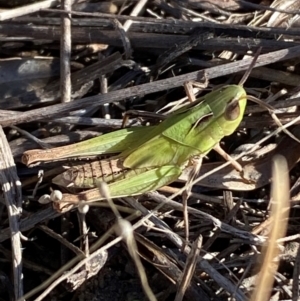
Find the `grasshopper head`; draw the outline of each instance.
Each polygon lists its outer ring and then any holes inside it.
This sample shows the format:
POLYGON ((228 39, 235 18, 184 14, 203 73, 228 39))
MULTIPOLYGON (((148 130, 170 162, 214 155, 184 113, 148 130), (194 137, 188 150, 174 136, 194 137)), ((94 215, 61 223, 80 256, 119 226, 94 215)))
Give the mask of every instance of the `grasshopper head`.
POLYGON ((243 117, 247 102, 247 96, 246 92, 243 87, 243 85, 254 67, 261 51, 261 46, 255 54, 253 59, 248 69, 241 80, 239 85, 232 85, 225 87, 223 91, 224 95, 224 98, 226 102, 226 106, 224 109, 223 116, 224 118, 220 120, 224 126, 223 131, 224 129, 224 135, 231 135, 236 129, 239 125, 243 117))

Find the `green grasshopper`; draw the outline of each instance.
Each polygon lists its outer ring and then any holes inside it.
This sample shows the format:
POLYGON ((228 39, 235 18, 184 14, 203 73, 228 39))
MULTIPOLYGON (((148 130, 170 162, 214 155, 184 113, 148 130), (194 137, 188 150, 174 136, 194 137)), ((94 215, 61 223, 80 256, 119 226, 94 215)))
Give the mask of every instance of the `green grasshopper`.
MULTIPOLYGON (((241 85, 230 85, 218 89, 207 94, 194 102, 183 107, 171 114, 166 119, 156 126, 124 129, 69 146, 60 147, 48 150, 31 150, 24 153, 22 160, 27 165, 34 162, 73 157, 95 155, 111 153, 119 153, 114 159, 102 162, 108 168, 101 179, 109 183, 110 194, 113 198, 125 196, 139 195, 145 192, 153 191, 178 179, 191 157, 198 156, 204 156, 214 148, 224 136, 232 135, 242 120, 247 101, 247 94, 241 85), (114 165, 118 169, 108 167, 114 165)), ((99 190, 95 188, 76 195, 63 194, 63 201, 77 202, 79 199, 83 200, 94 201, 102 199, 99 190)), ((69 168, 65 173, 55 178, 55 183, 65 186, 76 183, 80 168, 69 168)))
MULTIPOLYGON (((187 165, 195 158, 202 158, 213 148, 233 164, 237 170, 242 171, 241 166, 236 162, 219 147, 220 140, 225 136, 231 135, 239 125, 243 117, 247 102, 246 90, 241 85, 229 85, 215 90, 170 114, 159 124, 155 126, 123 129, 78 143, 69 146, 65 146, 47 150, 34 150, 26 151, 22 158, 22 162, 28 165, 35 162, 82 156, 92 156, 104 154, 118 154, 108 160, 103 160, 97 163, 70 168, 52 181, 58 185, 70 187, 89 188, 95 186, 100 180, 108 183, 111 198, 137 195, 147 192, 153 191, 178 179, 187 165)), ((77 194, 63 194, 60 204, 73 203, 77 204, 81 201, 87 201, 91 202, 104 199, 97 187, 77 194)), ((253 66, 259 54, 258 51, 250 67, 241 82, 246 78, 253 66)), ((198 171, 195 167, 188 181, 188 184, 198 171)))

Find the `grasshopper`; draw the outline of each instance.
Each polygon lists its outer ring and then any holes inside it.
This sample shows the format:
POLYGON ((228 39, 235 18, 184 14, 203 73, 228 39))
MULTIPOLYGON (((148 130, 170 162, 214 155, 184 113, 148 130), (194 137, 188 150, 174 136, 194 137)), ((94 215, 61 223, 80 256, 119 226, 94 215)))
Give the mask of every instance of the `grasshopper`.
MULTIPOLYGON (((69 146, 60 147, 47 150, 31 150, 24 153, 22 160, 27 165, 37 161, 44 161, 79 156, 97 155, 111 153, 120 153, 112 159, 114 160, 102 161, 98 168, 105 170, 100 179, 108 182, 111 195, 113 198, 125 196, 139 195, 145 192, 153 191, 178 179, 191 157, 198 156, 204 156, 214 148, 224 136, 232 135, 242 120, 247 101, 246 91, 239 85, 230 85, 218 89, 209 93, 190 104, 184 106, 170 115, 166 119, 156 126, 124 129, 69 146)), ((79 171, 82 166, 68 169, 65 173, 55 178, 54 183, 65 186, 80 183, 79 177, 83 176, 79 171)), ((63 201, 68 200, 76 203, 79 199, 94 201, 102 199, 99 190, 95 188, 76 195, 63 194, 63 201)), ((91 187, 91 185, 82 184, 86 187, 91 187)))
MULTIPOLYGON (((111 198, 137 195, 147 192, 153 191, 178 179, 187 165, 195 158, 201 158, 214 149, 233 164, 238 171, 242 172, 242 167, 221 149, 219 145, 220 140, 225 136, 231 135, 239 125, 243 117, 247 102, 247 95, 242 85, 252 68, 259 54, 257 52, 248 71, 239 85, 229 85, 215 90, 182 107, 169 115, 159 124, 155 126, 123 129, 78 143, 69 146, 65 146, 47 150, 31 150, 24 153, 21 161, 27 165, 39 161, 44 161, 82 156, 92 156, 104 154, 118 154, 107 160, 103 160, 97 163, 70 168, 62 174, 54 178, 53 182, 62 186, 84 188, 90 188, 97 185, 98 181, 104 181, 108 183, 111 198)), ((104 199, 97 187, 77 194, 63 194, 60 204, 64 205, 71 203, 77 204, 81 201, 87 201, 91 202, 104 199)), ((187 183, 198 173, 199 163, 194 169, 187 183)))

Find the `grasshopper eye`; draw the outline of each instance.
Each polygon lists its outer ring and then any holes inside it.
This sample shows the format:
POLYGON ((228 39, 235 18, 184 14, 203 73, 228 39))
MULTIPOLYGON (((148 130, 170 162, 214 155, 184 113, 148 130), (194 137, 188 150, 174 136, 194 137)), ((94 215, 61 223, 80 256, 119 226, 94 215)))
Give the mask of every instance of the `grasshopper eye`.
POLYGON ((226 107, 224 114, 225 119, 229 121, 233 121, 237 119, 240 115, 240 109, 239 102, 235 99, 233 99, 226 107))

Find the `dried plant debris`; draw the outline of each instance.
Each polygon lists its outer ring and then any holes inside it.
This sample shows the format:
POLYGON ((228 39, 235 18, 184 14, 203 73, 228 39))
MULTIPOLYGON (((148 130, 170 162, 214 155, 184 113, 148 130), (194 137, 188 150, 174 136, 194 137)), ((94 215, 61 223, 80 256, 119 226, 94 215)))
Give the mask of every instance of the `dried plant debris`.
POLYGON ((202 1, 198 0, 91 0, 34 1, 0 1, 0 91, 1 161, 0 180, 2 192, 0 199, 0 300, 170 300, 299 300, 299 231, 298 227, 300 170, 299 57, 299 1, 261 0, 202 1), (251 73, 242 87, 238 85, 247 69, 251 73), (224 126, 237 118, 234 127, 224 126), (244 116, 242 104, 248 97, 244 116), (173 156, 166 160, 171 148, 173 156), (191 141, 186 138, 196 133, 191 141))

